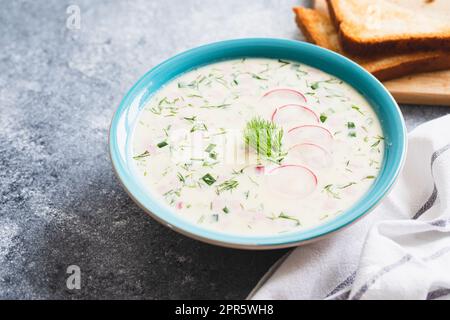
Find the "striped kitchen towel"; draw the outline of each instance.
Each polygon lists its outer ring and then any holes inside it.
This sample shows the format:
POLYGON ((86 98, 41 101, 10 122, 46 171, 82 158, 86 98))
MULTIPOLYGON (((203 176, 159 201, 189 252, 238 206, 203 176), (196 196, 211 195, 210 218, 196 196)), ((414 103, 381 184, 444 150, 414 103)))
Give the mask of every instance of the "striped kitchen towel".
POLYGON ((347 229, 322 241, 296 248, 289 253, 271 269, 248 297, 254 299, 436 299, 450 299, 450 115, 420 125, 408 136, 408 152, 404 168, 392 191, 374 211, 347 229))

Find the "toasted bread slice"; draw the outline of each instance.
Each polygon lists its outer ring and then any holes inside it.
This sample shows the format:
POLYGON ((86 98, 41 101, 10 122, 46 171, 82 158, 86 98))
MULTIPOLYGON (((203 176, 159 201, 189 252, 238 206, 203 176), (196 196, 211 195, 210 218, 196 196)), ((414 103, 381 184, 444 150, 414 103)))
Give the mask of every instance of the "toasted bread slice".
POLYGON ((328 15, 328 7, 327 0, 313 0, 313 3, 312 8, 323 13, 328 15))
POLYGON ((386 52, 408 52, 412 50, 426 50, 450 48, 450 0, 327 0, 331 16, 338 29, 344 49, 349 52, 360 55, 368 55, 386 52))
POLYGON ((318 10, 299 7, 295 7, 294 12, 296 15, 296 21, 308 41, 331 50, 345 55, 359 64, 374 75, 381 80, 386 80, 395 78, 412 73, 439 70, 450 68, 450 53, 445 51, 428 51, 405 54, 395 54, 387 56, 379 56, 375 58, 368 58, 347 54, 343 49, 340 43, 337 31, 327 13, 322 12, 318 10))

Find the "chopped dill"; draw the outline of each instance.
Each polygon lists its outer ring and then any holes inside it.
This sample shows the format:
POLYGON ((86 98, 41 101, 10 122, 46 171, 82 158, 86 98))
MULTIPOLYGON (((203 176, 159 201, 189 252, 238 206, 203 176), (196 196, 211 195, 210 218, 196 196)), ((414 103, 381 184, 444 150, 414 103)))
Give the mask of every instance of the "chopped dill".
POLYGON ((329 184, 324 187, 323 191, 327 192, 329 195, 336 199, 340 199, 340 197, 338 193, 334 191, 334 186, 331 184, 329 184))
POLYGON ((362 115, 363 115, 365 114, 361 111, 359 106, 353 105, 350 107, 355 110, 362 115))
POLYGON ((147 150, 142 153, 133 157, 134 160, 140 160, 149 156, 150 156, 150 154, 148 150, 147 150))
POLYGON ((265 78, 264 78, 257 74, 253 73, 252 76, 254 79, 267 81, 269 79, 265 78))
POLYGON ((216 189, 216 193, 219 194, 224 191, 228 190, 231 191, 236 188, 237 188, 238 184, 239 184, 238 181, 237 181, 233 179, 229 179, 220 184, 216 189))
POLYGON ((185 181, 185 177, 179 172, 178 171, 177 176, 180 182, 182 182, 184 185, 185 181))
POLYGON ((208 129, 206 125, 207 124, 201 123, 200 124, 196 124, 192 127, 190 131, 191 133, 197 131, 208 131, 208 129))
POLYGON ((351 186, 356 184, 356 182, 350 182, 345 185, 341 186, 339 186, 339 189, 344 189, 351 186))
POLYGON ((377 140, 371 145, 372 148, 373 146, 373 148, 378 146, 381 142, 383 139, 384 141, 384 137, 377 135, 379 136, 373 137, 377 140))
POLYGON ((195 122, 196 120, 196 116, 191 116, 193 117, 184 117, 183 119, 188 121, 191 122, 195 122))
POLYGON ((270 217, 268 218, 272 220, 279 219, 283 219, 290 220, 296 222, 296 226, 300 226, 301 225, 300 220, 294 217, 288 215, 283 212, 279 212, 281 213, 277 216, 270 217))
POLYGON ((286 65, 292 64, 288 61, 282 60, 283 59, 278 59, 278 61, 281 65, 280 68, 283 67, 288 66, 286 65))
POLYGON ((216 144, 209 144, 207 148, 205 149, 205 153, 206 152, 210 153, 216 146, 216 144))

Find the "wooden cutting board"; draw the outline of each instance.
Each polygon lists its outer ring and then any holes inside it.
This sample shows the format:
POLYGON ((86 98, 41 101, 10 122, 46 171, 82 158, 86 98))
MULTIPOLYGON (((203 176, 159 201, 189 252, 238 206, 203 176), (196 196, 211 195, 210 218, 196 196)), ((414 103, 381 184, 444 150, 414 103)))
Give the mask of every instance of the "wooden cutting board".
POLYGON ((445 105, 450 106, 450 70, 443 71, 440 71, 416 74, 384 82, 384 84, 394 97, 398 103, 422 104, 429 105, 445 105))
MULTIPOLYGON (((450 70, 446 70, 444 71, 439 71, 415 74, 396 79, 390 80, 383 83, 395 98, 398 103, 418 104, 429 105, 445 105, 450 106, 450 70)), ((325 0, 314 0, 314 8, 321 10, 327 10, 325 0)))

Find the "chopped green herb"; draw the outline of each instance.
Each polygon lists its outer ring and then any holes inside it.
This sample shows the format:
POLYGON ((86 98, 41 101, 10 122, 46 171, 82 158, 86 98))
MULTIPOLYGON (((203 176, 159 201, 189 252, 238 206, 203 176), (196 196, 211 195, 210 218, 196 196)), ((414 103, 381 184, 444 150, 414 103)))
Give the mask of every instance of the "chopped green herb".
POLYGON ((182 174, 178 172, 177 175, 178 178, 180 182, 185 183, 185 178, 182 174))
POLYGON ((225 181, 218 186, 216 191, 218 195, 219 194, 223 191, 227 190, 231 190, 230 191, 236 188, 237 188, 238 184, 239 184, 238 181, 234 180, 235 179, 231 179, 225 181))
POLYGON ((193 122, 196 120, 196 116, 191 116, 193 117, 186 117, 182 118, 188 121, 193 122))
MULTIPOLYGON (((218 161, 210 163, 204 160, 202 165, 203 167, 207 167, 211 168, 219 163, 218 161)), ((215 158, 214 160, 216 160, 215 158)))
POLYGON ((348 136, 351 137, 356 137, 356 132, 354 131, 352 131, 348 133, 348 136))
POLYGON ((376 139, 375 143, 372 144, 371 147, 377 147, 381 142, 381 140, 384 140, 384 137, 378 135, 378 136, 374 138, 376 139))
POLYGON ((347 125, 348 129, 354 129, 355 127, 355 126, 354 122, 347 122, 347 125))
POLYGON ((163 128, 164 133, 167 138, 169 135, 169 133, 168 133, 171 128, 171 125, 169 125, 165 128, 163 128))
POLYGON ((200 124, 196 124, 192 127, 190 131, 191 133, 197 131, 208 131, 208 129, 206 125, 202 123, 200 124))
POLYGON ((216 179, 212 177, 208 172, 206 175, 205 175, 201 178, 207 185, 211 185, 216 182, 216 179))
POLYGON ((212 151, 216 146, 216 144, 209 144, 207 148, 206 147, 205 152, 209 152, 208 153, 212 151))
POLYGON ((159 148, 162 148, 168 145, 169 144, 165 141, 163 141, 157 144, 158 149, 159 148))
POLYGON ((217 108, 215 109, 220 109, 225 108, 231 105, 232 104, 227 104, 223 103, 225 104, 215 105, 206 105, 199 107, 201 108, 212 109, 217 108))
POLYGON ((227 133, 226 129, 222 128, 221 129, 220 127, 219 132, 212 134, 212 136, 221 135, 225 134, 227 133))
POLYGON ((296 222, 296 226, 300 226, 301 225, 300 220, 294 217, 288 215, 283 212, 282 212, 277 216, 275 216, 270 218, 268 218, 273 220, 278 219, 284 219, 291 220, 296 222))
POLYGON ((355 105, 352 105, 351 108, 355 110, 361 114, 361 115, 365 115, 364 114, 360 109, 361 108, 355 105))
POLYGON ((324 81, 324 82, 334 84, 332 83, 337 84, 342 84, 343 82, 344 81, 335 78, 331 78, 329 79, 324 81))
POLYGON ((210 158, 216 160, 217 158, 217 153, 213 151, 214 152, 210 152, 209 155, 210 158))
POLYGON ((320 120, 323 124, 327 119, 327 115, 323 113, 322 112, 320 116, 320 120))
POLYGON ((243 173, 245 168, 247 167, 244 167, 239 170, 237 170, 233 169, 232 174, 238 175, 243 173))
POLYGON ((340 199, 340 197, 338 193, 334 191, 334 186, 331 184, 324 186, 323 192, 324 191, 325 191, 334 198, 336 199, 340 199))
POLYGON ((339 187, 339 189, 343 189, 351 186, 356 184, 356 182, 350 182, 347 184, 339 187))
POLYGON ((265 78, 264 78, 257 74, 254 74, 253 72, 252 76, 254 79, 261 80, 265 80, 265 81, 269 79, 265 78))
POLYGON ((290 64, 290 63, 291 62, 287 61, 281 59, 278 59, 278 62, 283 65, 280 67, 283 67, 290 64))
POLYGON ((367 176, 361 180, 371 179, 375 179, 376 177, 372 175, 368 175, 370 176, 367 176))
POLYGON ((211 218, 213 222, 218 222, 219 218, 219 215, 218 214, 215 214, 211 215, 211 218))
POLYGON ((319 82, 314 82, 314 83, 310 85, 310 88, 313 90, 315 90, 319 88, 319 82))
POLYGON ((229 213, 229 209, 225 206, 222 210, 224 213, 228 214, 229 213))
POLYGON ((149 150, 148 152, 147 150, 142 153, 133 157, 134 160, 139 160, 147 157, 150 156, 149 150))

